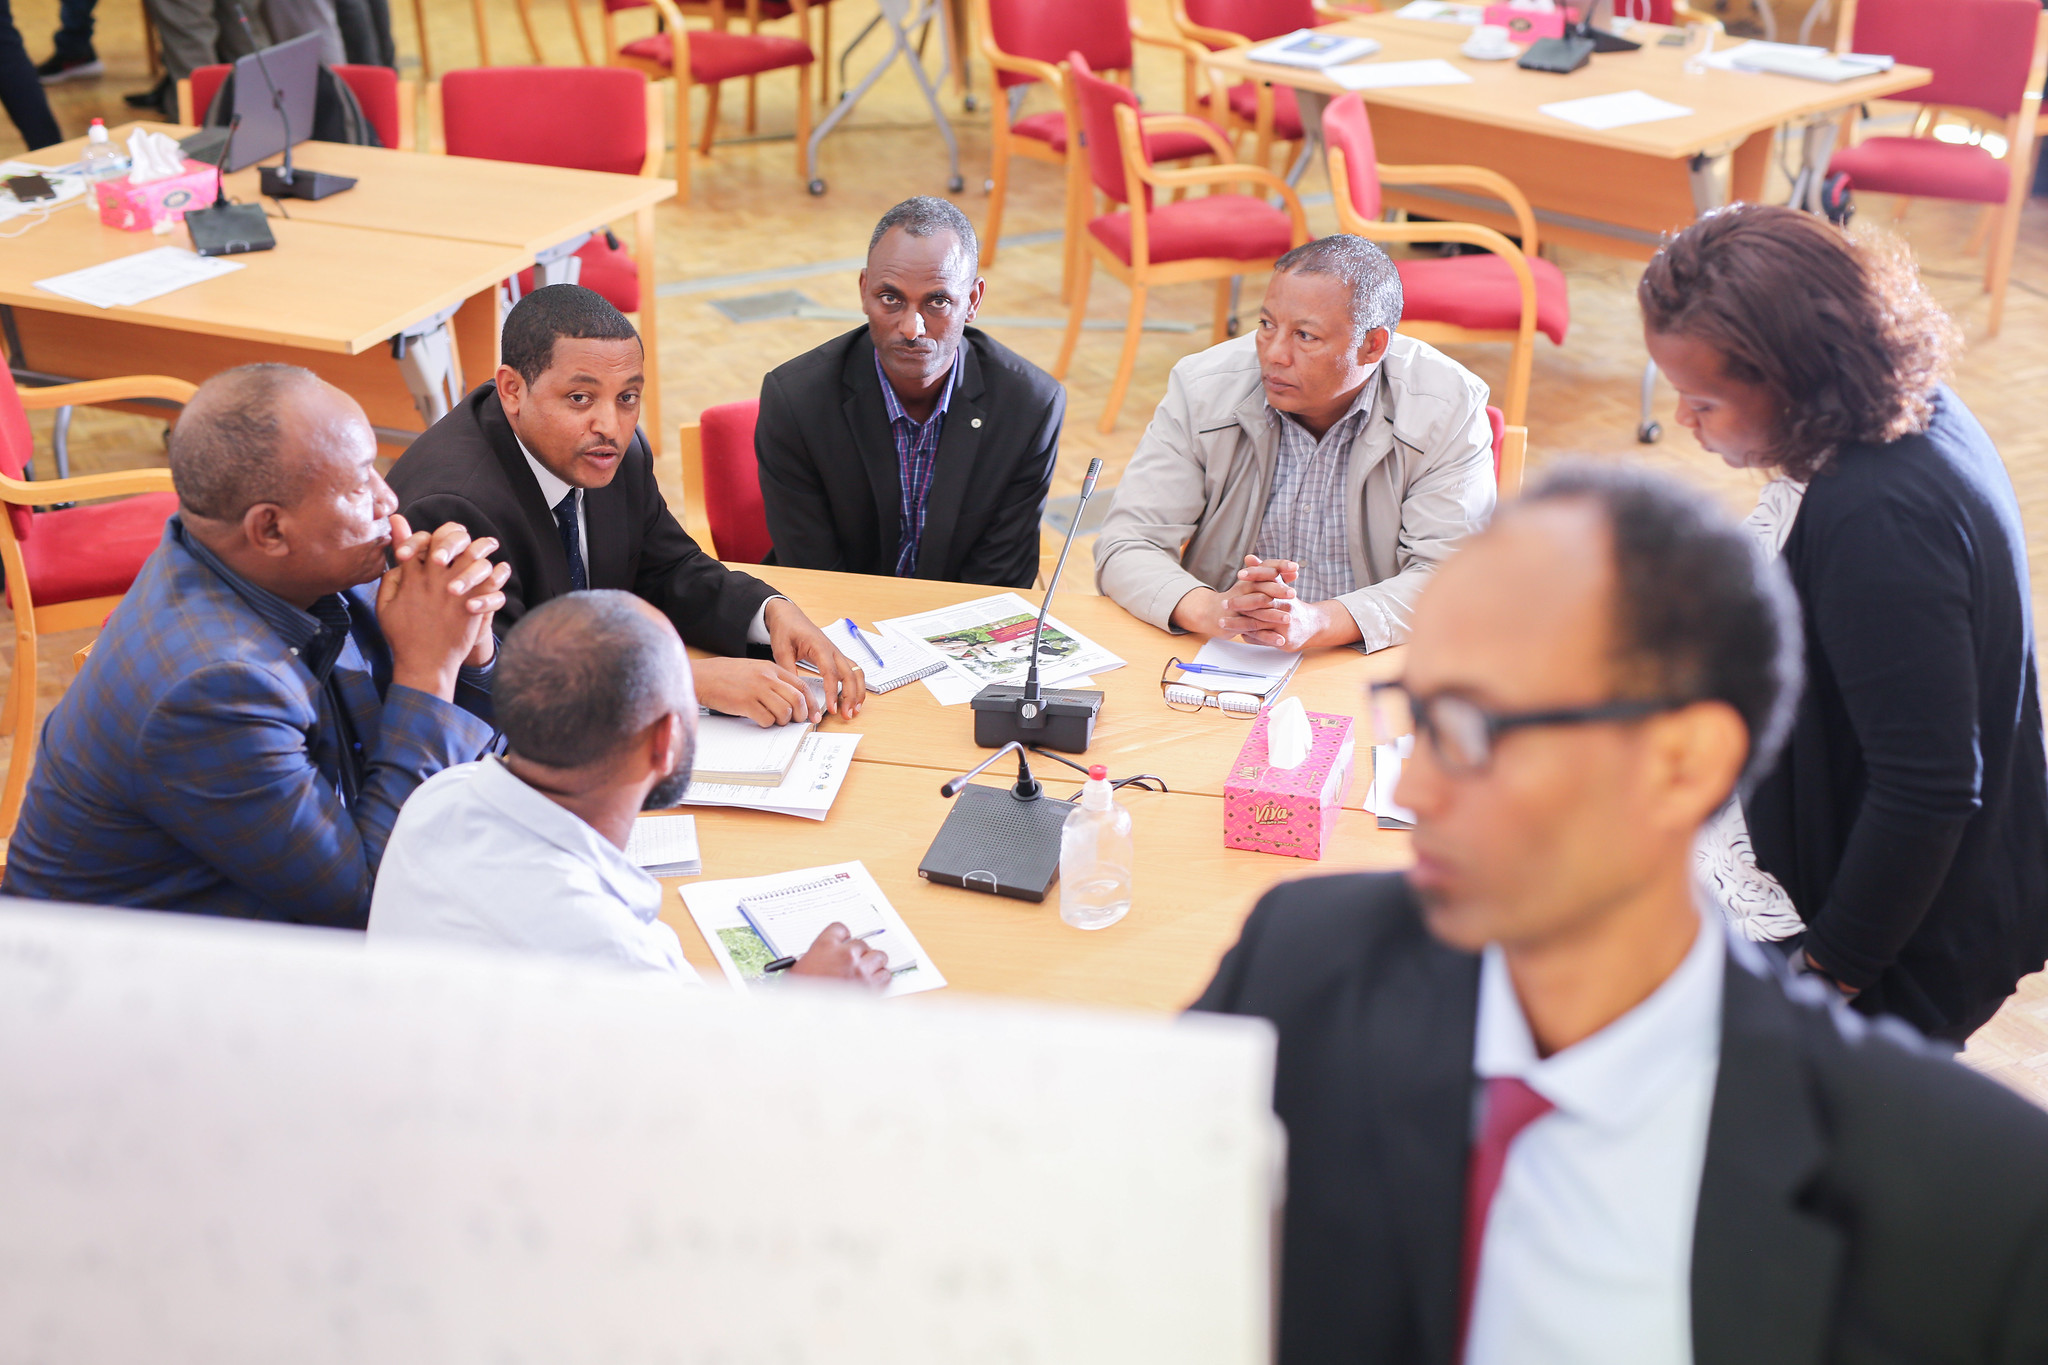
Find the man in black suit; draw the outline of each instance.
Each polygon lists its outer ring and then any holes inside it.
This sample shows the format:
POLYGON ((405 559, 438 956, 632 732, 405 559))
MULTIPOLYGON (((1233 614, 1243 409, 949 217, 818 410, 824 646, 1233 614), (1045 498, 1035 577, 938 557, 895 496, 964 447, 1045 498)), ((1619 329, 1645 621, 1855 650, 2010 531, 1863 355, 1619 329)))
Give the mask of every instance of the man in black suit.
POLYGON ((1039 523, 1054 470, 1064 411, 1064 390, 1058 382, 969 324, 983 299, 976 234, 964 214, 944 199, 918 197, 893 207, 875 228, 859 287, 869 323, 779 367, 764 378, 755 440, 760 486, 777 565, 1030 588, 1039 570, 1039 523))
POLYGON ((1278 887, 1259 903, 1198 1008, 1266 1017, 1278 1027, 1275 1107, 1290 1134, 1279 1339, 1283 1365, 1377 1362, 1484 1365, 1819 1365, 1823 1363, 2048 1361, 2048 1116, 1928 1048, 1896 1020, 1866 1021, 1697 910, 1689 879, 1696 830, 1782 743, 1798 688, 1799 626, 1783 573, 1691 495, 1649 474, 1580 468, 1546 480, 1448 561, 1419 601, 1403 681, 1374 689, 1378 731, 1417 733, 1396 797, 1415 814, 1415 867, 1405 875, 1329 877, 1278 887))
POLYGON ((699 699, 708 707, 770 725, 821 717, 795 667, 805 661, 822 675, 826 705, 851 719, 865 699, 862 674, 795 605, 753 576, 728 569, 702 550, 674 519, 656 483, 649 446, 637 429, 644 378, 642 342, 630 322, 600 295, 576 285, 553 285, 529 293, 506 315, 498 374, 412 443, 388 476, 410 523, 426 530, 452 520, 500 542, 499 560, 513 565, 498 620, 508 630, 530 606, 582 588, 630 590, 666 614, 687 643, 727 656, 743 656, 751 646, 768 646, 773 659, 735 657, 701 660, 694 669, 699 699))

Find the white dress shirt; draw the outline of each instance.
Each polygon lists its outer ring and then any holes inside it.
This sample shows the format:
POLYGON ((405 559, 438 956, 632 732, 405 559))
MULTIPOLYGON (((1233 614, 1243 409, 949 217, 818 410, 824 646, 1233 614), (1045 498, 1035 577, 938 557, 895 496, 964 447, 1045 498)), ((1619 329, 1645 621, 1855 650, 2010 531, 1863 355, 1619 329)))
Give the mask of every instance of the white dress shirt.
POLYGON ((376 881, 368 927, 370 939, 428 939, 538 951, 631 969, 661 971, 696 981, 674 931, 658 918, 663 887, 586 822, 526 784, 494 757, 445 769, 419 786, 403 806, 388 842, 376 881))
POLYGON ((1726 939, 1717 915, 1703 915, 1695 943, 1677 969, 1647 1000, 1591 1037, 1540 1060, 1501 951, 1489 946, 1483 959, 1474 1060, 1480 1078, 1518 1077, 1556 1107, 1524 1128, 1510 1147, 1483 1241, 1465 1360, 1468 1365, 1679 1365, 1691 1362, 1690 1287, 1693 1230, 1718 1065, 1726 939))
MULTIPOLYGON (((587 571, 590 563, 587 520, 583 514, 584 504, 583 489, 568 484, 541 463, 515 434, 515 440, 537 482, 544 500, 551 510, 556 509, 564 498, 574 497, 577 515, 578 549, 587 571)), ((771 643, 771 636, 765 624, 765 609, 768 601, 781 600, 779 595, 763 602, 748 627, 747 639, 750 644, 766 645, 771 643)))

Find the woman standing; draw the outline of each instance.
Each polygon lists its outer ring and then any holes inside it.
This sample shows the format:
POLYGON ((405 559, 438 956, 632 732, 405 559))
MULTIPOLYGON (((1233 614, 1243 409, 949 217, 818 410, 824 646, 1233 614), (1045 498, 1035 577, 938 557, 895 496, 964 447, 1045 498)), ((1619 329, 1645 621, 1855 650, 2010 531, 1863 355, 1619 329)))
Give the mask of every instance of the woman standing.
POLYGON ((1853 241, 1821 219, 1781 207, 1738 205, 1706 217, 1665 244, 1638 287, 1650 355, 1680 393, 1679 421, 1732 467, 1770 470, 1780 551, 1805 611, 1808 687, 1785 752, 1742 803, 1757 866, 1778 883, 1804 927, 1792 944, 1794 963, 1831 980, 1865 1012, 1894 1014, 1959 1046, 2048 955, 2048 759, 2039 704, 2024 529, 2010 479, 1986 432, 1944 382, 1959 333, 1925 292, 1903 247, 1883 241, 1853 241))

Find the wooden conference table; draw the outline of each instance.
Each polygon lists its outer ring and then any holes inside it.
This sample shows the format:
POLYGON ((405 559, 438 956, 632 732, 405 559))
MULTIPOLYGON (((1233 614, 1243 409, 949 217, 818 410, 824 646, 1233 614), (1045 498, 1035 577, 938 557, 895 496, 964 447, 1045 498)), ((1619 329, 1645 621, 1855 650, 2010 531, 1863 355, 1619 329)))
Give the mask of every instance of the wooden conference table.
MULTIPOLYGON (((827 720, 824 729, 862 734, 852 767, 825 822, 735 809, 695 808, 705 879, 741 877, 861 859, 950 984, 948 990, 1159 1010, 1181 1009, 1204 987, 1257 897, 1277 881, 1346 870, 1399 868, 1410 860, 1407 835, 1382 829, 1360 807, 1365 781, 1355 774, 1330 852, 1320 863, 1224 848, 1222 784, 1250 726, 1210 710, 1191 715, 1166 708, 1156 680, 1168 656, 1190 657, 1196 641, 1142 624, 1106 598, 1065 591, 1054 600, 1053 615, 1127 661, 1095 679, 1107 697, 1089 753, 1071 758, 1108 765, 1113 778, 1149 771, 1166 779, 1170 793, 1120 792, 1134 819, 1134 906, 1124 922, 1094 933, 1070 929, 1058 917, 1057 892, 1039 905, 924 883, 915 870, 950 808, 939 784, 989 756, 972 742, 968 707, 939 707, 920 683, 872 697, 856 721, 827 720)), ((972 600, 994 590, 977 586, 770 568, 761 573, 817 622, 851 615, 859 624, 972 600)), ((1340 649, 1307 656, 1287 691, 1314 711, 1351 714, 1362 727, 1364 683, 1398 673, 1402 649, 1366 656, 1340 649)), ((714 959, 677 894, 669 894, 662 911, 706 981, 724 982, 714 959)), ((1078 775, 1048 759, 1033 759, 1033 769, 1058 799, 1073 793, 1078 775)), ((1009 780, 1015 765, 1007 759, 980 781, 1009 780)), ((699 878, 669 880, 671 891, 699 878)))
MULTIPOLYGON (((672 180, 309 142, 294 149, 299 165, 359 177, 356 188, 322 201, 265 206, 278 249, 231 258, 245 268, 137 305, 103 310, 36 289, 33 281, 167 245, 190 246, 182 228, 165 237, 102 226, 90 204, 68 205, 0 249, 0 304, 10 309, 9 360, 17 372, 69 380, 158 372, 197 382, 237 364, 273 360, 305 366, 356 397, 384 438, 400 442, 426 425, 389 342, 445 328, 453 343, 454 374, 425 374, 455 392, 495 371, 499 340, 499 282, 534 264, 537 252, 611 222, 635 216, 651 240, 653 206, 675 194, 672 180)), ((81 137, 21 158, 53 167, 82 157, 81 137)), ((226 177, 230 198, 259 203, 254 168, 226 177)), ((115 129, 118 141, 140 126, 182 137, 192 128, 143 122, 115 129)), ((659 432, 650 384, 649 440, 659 432)), ((436 348, 412 346, 416 369, 436 348)))

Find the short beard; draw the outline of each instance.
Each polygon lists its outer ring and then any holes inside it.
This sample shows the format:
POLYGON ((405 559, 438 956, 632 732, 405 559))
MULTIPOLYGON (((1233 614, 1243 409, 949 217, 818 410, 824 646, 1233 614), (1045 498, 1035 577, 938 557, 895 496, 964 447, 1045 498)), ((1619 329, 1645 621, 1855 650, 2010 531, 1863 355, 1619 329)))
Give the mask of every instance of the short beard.
POLYGON ((676 768, 649 791, 642 804, 642 810, 662 810, 674 808, 680 803, 690 783, 694 754, 694 736, 692 736, 676 768))

